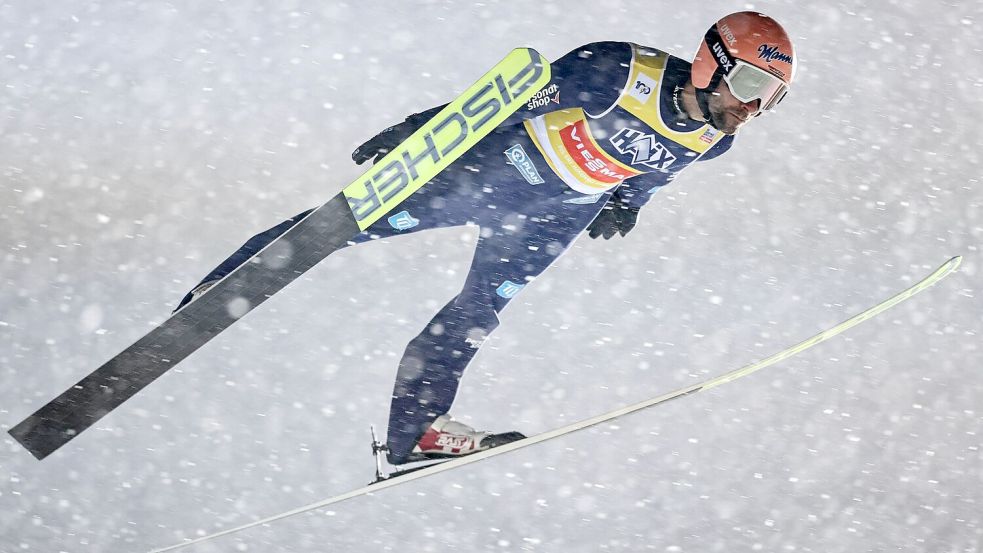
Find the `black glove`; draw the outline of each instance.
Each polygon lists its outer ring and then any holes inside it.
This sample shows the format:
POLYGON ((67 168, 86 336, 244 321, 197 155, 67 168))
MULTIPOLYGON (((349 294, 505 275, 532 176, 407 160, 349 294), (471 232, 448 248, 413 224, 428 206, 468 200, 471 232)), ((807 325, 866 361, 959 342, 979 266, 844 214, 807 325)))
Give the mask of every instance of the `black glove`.
POLYGON ((352 158, 355 163, 360 165, 371 159, 373 164, 377 162, 394 148, 400 144, 414 132, 418 126, 412 125, 408 120, 402 123, 386 128, 378 134, 362 144, 355 149, 352 154, 352 158))
POLYGON ((624 203, 621 198, 613 194, 600 212, 587 228, 592 239, 602 236, 607 240, 619 232, 623 237, 635 226, 640 208, 631 206, 624 203))
POLYGON ((446 106, 446 104, 419 113, 410 115, 404 122, 388 127, 355 149, 352 154, 352 158, 355 163, 360 165, 371 158, 374 165, 384 156, 400 144, 414 132, 446 106))

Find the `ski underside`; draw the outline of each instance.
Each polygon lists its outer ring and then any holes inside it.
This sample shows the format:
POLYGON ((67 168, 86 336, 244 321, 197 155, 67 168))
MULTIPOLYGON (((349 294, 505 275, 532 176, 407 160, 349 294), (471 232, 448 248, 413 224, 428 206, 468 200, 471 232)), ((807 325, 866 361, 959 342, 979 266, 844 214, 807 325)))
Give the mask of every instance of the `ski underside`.
POLYGON ((12 428, 9 433, 39 460, 48 456, 183 360, 242 317, 386 214, 439 173, 526 103, 551 79, 549 62, 533 49, 518 47, 451 103, 348 186, 199 297, 130 346, 12 428))
MULTIPOLYGON (((669 401, 728 383, 798 354, 890 309, 935 284, 954 271, 960 265, 961 257, 957 256, 947 261, 932 273, 908 288, 881 302, 809 338, 759 361, 691 385, 634 404, 533 436, 470 455, 425 466, 396 472, 386 478, 377 468, 377 482, 346 492, 327 499, 236 527, 153 551, 152 553, 162 553, 222 537, 309 511, 325 507, 412 481, 424 478, 550 440, 655 406, 669 401)), ((373 453, 379 447, 373 433, 373 453)))

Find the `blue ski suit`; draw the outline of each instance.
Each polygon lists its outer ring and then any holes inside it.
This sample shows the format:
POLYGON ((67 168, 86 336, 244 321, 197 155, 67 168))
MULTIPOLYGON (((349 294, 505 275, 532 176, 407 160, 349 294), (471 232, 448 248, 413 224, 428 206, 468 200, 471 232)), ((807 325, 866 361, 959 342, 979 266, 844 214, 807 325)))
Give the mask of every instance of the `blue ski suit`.
MULTIPOLYGON (((624 42, 600 42, 579 47, 551 64, 552 80, 527 105, 431 181, 371 227, 350 239, 355 243, 441 227, 472 225, 480 227, 474 258, 462 291, 436 314, 419 335, 409 342, 400 362, 392 397, 388 432, 389 462, 403 464, 429 423, 450 410, 464 371, 484 340, 499 324, 498 315, 524 287, 554 262, 591 223, 608 201, 638 209, 691 162, 713 158, 728 149, 734 139, 709 125, 688 119, 678 107, 678 94, 689 78, 690 63, 660 51, 624 42)), ((203 279, 203 284, 222 278, 304 217, 306 212, 254 237, 203 279)))

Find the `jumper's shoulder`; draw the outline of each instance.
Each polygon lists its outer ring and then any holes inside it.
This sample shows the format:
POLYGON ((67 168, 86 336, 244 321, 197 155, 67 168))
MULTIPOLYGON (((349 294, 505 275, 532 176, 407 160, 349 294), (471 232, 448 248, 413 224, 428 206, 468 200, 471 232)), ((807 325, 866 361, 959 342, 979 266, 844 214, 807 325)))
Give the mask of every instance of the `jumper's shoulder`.
POLYGON ((683 71, 688 72, 691 67, 691 62, 654 47, 628 43, 632 49, 633 56, 636 62, 646 65, 646 60, 652 60, 652 62, 675 71, 683 71))
POLYGON ((616 41, 599 41, 585 44, 575 48, 557 61, 571 63, 581 66, 590 65, 604 69, 603 65, 608 65, 629 64, 632 58, 634 45, 628 42, 616 41))
POLYGON ((659 56, 666 57, 670 57, 675 58, 671 54, 655 47, 633 43, 627 43, 632 47, 636 55, 659 57, 659 56))
POLYGON ((666 56, 668 60, 667 65, 675 68, 678 70, 684 70, 688 73, 690 71, 692 66, 692 62, 686 59, 664 52, 659 52, 663 55, 666 56))
POLYGON ((691 67, 691 62, 654 47, 628 42, 607 41, 587 44, 574 51, 580 58, 593 58, 593 66, 606 69, 610 72, 617 72, 616 65, 627 71, 634 64, 656 68, 667 71, 673 74, 680 74, 684 80, 688 77, 691 67))
POLYGON ((735 139, 735 135, 729 135, 724 137, 696 160, 699 162, 707 161, 718 157, 728 151, 732 146, 735 139))
POLYGON ((622 54, 630 52, 634 44, 626 41, 597 41, 588 43, 572 50, 579 53, 584 57, 622 54))

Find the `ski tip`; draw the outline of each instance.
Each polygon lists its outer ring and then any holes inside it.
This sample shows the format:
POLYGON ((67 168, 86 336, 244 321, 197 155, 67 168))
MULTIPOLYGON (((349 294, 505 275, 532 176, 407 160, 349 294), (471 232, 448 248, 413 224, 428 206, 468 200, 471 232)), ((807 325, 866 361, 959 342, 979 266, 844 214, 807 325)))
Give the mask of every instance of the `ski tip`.
POLYGON ((934 273, 936 280, 942 279, 955 271, 960 265, 963 259, 961 255, 957 255, 952 257, 940 266, 934 273))
POLYGON ((520 52, 527 52, 532 56, 537 58, 541 58, 545 59, 535 48, 529 47, 520 47, 512 49, 512 54, 520 52))
POLYGON ((31 415, 9 430, 8 434, 19 443, 39 461, 44 459, 70 440, 78 433, 72 428, 62 429, 44 418, 36 415, 31 415))
POLYGON ((540 53, 536 49, 529 47, 520 47, 514 49, 509 53, 508 58, 512 57, 532 60, 536 66, 540 66, 545 73, 544 86, 548 81, 551 75, 550 74, 550 62, 540 53))

